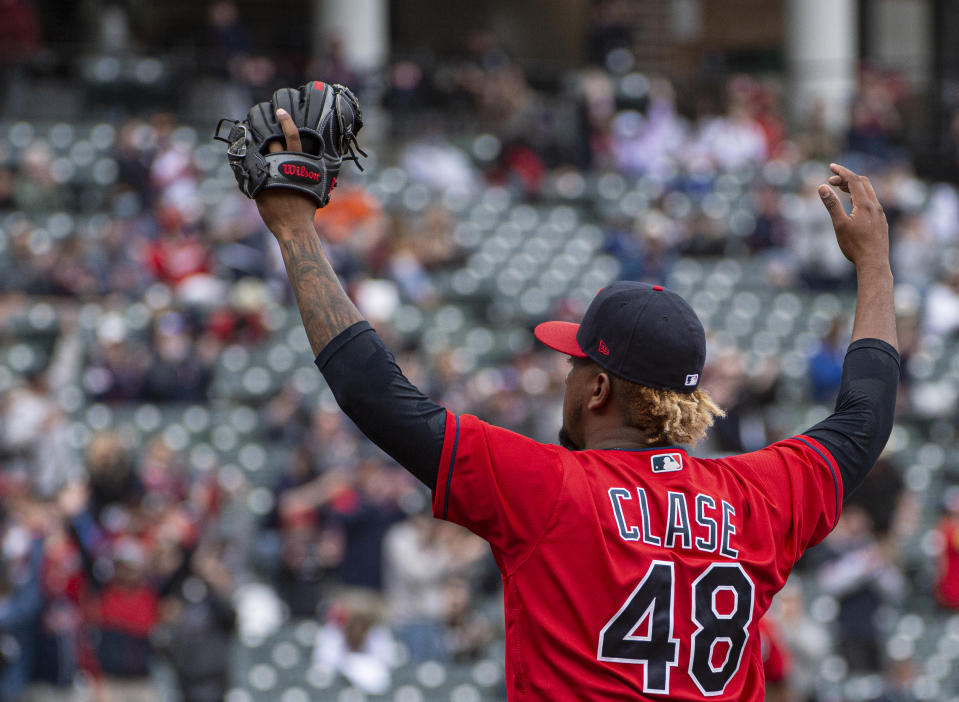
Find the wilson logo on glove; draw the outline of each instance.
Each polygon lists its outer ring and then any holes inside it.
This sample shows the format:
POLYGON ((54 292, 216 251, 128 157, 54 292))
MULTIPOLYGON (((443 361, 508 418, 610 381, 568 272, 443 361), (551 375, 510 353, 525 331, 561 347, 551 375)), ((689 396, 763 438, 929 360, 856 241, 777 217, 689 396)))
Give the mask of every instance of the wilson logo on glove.
POLYGON ((285 163, 279 165, 279 170, 285 175, 289 177, 299 178, 313 182, 319 182, 322 176, 320 172, 314 168, 304 163, 291 162, 285 163))
POLYGON ((249 198, 255 198, 263 188, 290 188, 312 197, 318 208, 325 207, 345 161, 352 161, 362 171, 358 157, 367 155, 355 142, 363 123, 361 110, 356 96, 343 85, 312 81, 298 88, 281 88, 274 92, 272 100, 254 105, 243 120, 221 119, 214 132, 214 139, 227 143, 227 158, 241 192, 249 198), (286 144, 282 126, 276 114, 279 107, 286 110, 299 131, 301 139, 300 149, 286 151, 270 150, 271 143, 286 144))

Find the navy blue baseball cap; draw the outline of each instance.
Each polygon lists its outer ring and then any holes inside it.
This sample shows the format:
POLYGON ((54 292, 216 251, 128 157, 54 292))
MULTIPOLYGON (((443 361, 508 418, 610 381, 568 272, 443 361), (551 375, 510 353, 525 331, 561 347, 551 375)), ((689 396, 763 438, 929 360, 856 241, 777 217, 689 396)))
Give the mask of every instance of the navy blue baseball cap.
POLYGON ((621 378, 650 387, 690 393, 699 386, 706 355, 705 331, 701 322, 689 304, 676 293, 661 286, 629 281, 617 281, 601 290, 590 304, 580 324, 558 321, 543 322, 533 331, 540 341, 551 348, 574 357, 588 357, 603 369, 621 378))

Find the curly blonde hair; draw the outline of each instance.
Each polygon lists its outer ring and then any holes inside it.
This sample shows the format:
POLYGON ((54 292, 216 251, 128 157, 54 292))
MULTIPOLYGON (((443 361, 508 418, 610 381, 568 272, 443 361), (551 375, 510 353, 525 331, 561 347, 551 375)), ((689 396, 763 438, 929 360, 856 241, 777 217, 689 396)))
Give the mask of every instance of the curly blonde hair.
POLYGON ((673 445, 694 444, 704 437, 716 418, 724 417, 725 413, 713 400, 705 389, 700 388, 688 394, 645 386, 610 375, 611 385, 623 412, 623 419, 629 425, 642 431, 648 445, 668 444, 673 445))

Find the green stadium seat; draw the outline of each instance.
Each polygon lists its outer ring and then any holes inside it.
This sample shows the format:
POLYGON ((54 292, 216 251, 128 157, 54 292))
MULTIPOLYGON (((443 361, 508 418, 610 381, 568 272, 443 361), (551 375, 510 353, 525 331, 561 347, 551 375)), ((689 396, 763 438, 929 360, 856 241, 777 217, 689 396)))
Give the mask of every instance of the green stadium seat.
POLYGON ((285 689, 279 698, 279 702, 311 702, 311 696, 306 690, 298 686, 285 689))
POLYGON ((392 697, 393 702, 426 702, 426 698, 422 690, 414 684, 407 683, 396 687, 392 697))
POLYGON ((417 665, 415 673, 416 679, 421 686, 427 689, 435 689, 440 687, 446 682, 447 676, 447 670, 445 666, 439 662, 435 661, 427 661, 417 665))
POLYGON ((265 663, 257 663, 248 670, 247 679, 251 687, 256 691, 268 693, 275 689, 277 681, 277 673, 274 667, 265 663))
POLYGON ((224 698, 224 702, 253 702, 253 697, 249 691, 241 688, 234 687, 229 690, 228 691, 224 698))

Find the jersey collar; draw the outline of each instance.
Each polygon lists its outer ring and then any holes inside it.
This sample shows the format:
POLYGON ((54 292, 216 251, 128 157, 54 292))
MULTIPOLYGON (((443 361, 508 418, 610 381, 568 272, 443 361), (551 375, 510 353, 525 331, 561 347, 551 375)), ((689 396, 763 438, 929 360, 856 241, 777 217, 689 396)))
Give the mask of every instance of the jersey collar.
POLYGON ((668 446, 659 446, 647 448, 620 448, 614 447, 603 449, 592 449, 594 450, 613 451, 636 452, 641 452, 652 451, 663 452, 676 451, 688 454, 687 449, 677 446, 670 445, 668 446))

